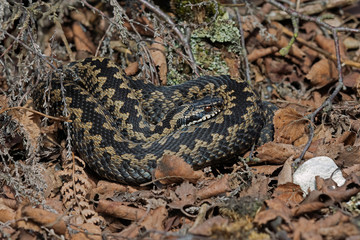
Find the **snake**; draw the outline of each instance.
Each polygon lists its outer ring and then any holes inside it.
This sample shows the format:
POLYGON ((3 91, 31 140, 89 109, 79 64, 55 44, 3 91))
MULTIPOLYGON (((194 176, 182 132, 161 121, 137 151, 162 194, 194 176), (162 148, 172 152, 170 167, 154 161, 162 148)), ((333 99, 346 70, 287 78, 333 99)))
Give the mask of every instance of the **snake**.
POLYGON ((245 153, 253 147, 271 141, 273 133, 273 118, 276 107, 267 101, 262 101, 247 82, 240 78, 232 78, 226 75, 216 76, 202 76, 178 85, 168 86, 156 86, 148 80, 127 76, 122 68, 108 58, 93 57, 69 63, 53 73, 50 84, 40 83, 33 98, 35 105, 39 108, 47 101, 50 113, 59 116, 67 116, 71 121, 69 128, 73 146, 87 165, 101 177, 116 182, 136 185, 152 181, 154 170, 165 155, 177 156, 196 170, 211 166, 220 165, 245 153))

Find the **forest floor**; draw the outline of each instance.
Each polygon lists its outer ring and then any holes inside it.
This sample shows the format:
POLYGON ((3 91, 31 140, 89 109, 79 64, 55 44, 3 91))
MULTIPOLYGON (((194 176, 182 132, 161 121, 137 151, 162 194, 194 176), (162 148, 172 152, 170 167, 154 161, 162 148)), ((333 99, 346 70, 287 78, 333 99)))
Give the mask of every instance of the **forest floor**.
POLYGON ((0 4, 0 188, 0 237, 6 239, 260 239, 360 239, 360 41, 360 2, 352 0, 308 1, 211 1, 188 0, 150 1, 53 0, 23 1, 4 0, 0 4), (91 170, 72 147, 62 121, 46 119, 35 110, 32 101, 32 92, 40 81, 48 81, 57 68, 70 62, 91 56, 108 57, 122 66, 128 76, 147 79, 157 85, 175 85, 203 75, 229 75, 233 78, 247 79, 260 97, 278 107, 274 119, 274 140, 254 149, 227 166, 215 166, 195 171, 180 159, 172 156, 163 157, 162 162, 175 171, 158 173, 152 182, 141 186, 133 186, 107 181, 91 170), (178 176, 174 178, 159 178, 169 175, 178 176))

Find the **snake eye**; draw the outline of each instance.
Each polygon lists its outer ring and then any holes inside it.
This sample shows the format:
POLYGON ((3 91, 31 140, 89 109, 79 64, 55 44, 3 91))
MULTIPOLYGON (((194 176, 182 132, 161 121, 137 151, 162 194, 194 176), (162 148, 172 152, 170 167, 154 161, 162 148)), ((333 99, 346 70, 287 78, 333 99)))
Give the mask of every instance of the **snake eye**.
POLYGON ((211 112, 212 110, 212 106, 205 106, 204 109, 205 112, 211 112))

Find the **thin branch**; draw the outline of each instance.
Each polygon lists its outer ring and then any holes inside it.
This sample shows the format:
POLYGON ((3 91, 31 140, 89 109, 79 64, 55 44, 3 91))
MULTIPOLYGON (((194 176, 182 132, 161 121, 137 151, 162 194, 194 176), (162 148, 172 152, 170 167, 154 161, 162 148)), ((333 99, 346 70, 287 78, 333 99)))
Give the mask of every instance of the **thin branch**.
MULTIPOLYGON (((242 24, 239 9, 237 8, 235 9, 237 21, 239 25, 240 34, 241 38, 241 42, 242 52, 244 58, 245 66, 245 74, 247 82, 251 85, 251 81, 250 72, 249 62, 246 49, 245 40, 244 36, 245 36, 242 26, 242 24)), ((233 0, 233 4, 236 4, 236 0, 233 0)))
POLYGON ((325 100, 323 104, 319 107, 312 113, 306 116, 305 118, 310 119, 311 123, 310 124, 310 130, 309 139, 304 148, 300 156, 294 162, 293 166, 296 167, 300 163, 306 152, 310 146, 314 135, 314 129, 313 125, 315 120, 316 115, 323 109, 327 106, 332 104, 332 102, 337 95, 344 86, 343 83, 343 78, 342 71, 340 50, 338 37, 336 33, 344 31, 355 33, 360 33, 360 29, 355 29, 343 27, 335 27, 321 21, 322 19, 304 15, 292 9, 288 8, 274 0, 266 0, 270 3, 289 14, 291 17, 295 17, 307 21, 315 22, 320 26, 331 31, 334 39, 336 54, 336 59, 338 74, 338 83, 333 93, 325 100))
POLYGON ((18 106, 17 107, 13 107, 5 108, 0 110, 0 114, 1 114, 7 111, 14 110, 24 110, 29 111, 35 114, 37 114, 41 116, 46 117, 46 118, 58 121, 71 122, 73 121, 71 120, 66 117, 56 117, 45 114, 29 108, 18 106))
POLYGON ((137 0, 143 4, 149 9, 158 15, 166 21, 171 27, 171 28, 179 38, 190 60, 192 69, 196 75, 199 75, 194 57, 187 39, 177 27, 175 23, 173 22, 169 16, 157 7, 153 5, 145 0, 137 0))
POLYGON ((47 58, 48 57, 44 55, 31 48, 28 46, 22 41, 17 37, 7 32, 7 31, 0 28, 0 31, 4 33, 6 35, 11 38, 15 41, 19 43, 27 50, 37 55, 38 56, 52 68, 55 70, 58 68, 50 62, 47 58))

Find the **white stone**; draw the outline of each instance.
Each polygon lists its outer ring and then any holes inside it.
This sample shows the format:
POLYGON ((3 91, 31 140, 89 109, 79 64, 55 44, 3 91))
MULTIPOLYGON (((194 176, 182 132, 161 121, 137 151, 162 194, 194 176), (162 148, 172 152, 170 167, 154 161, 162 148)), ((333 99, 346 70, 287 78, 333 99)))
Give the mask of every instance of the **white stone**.
POLYGON ((308 188, 310 191, 315 190, 316 186, 315 181, 315 176, 319 176, 324 179, 330 178, 332 175, 332 178, 337 184, 339 187, 345 183, 345 179, 343 176, 341 171, 332 159, 328 157, 324 156, 312 158, 305 162, 294 172, 293 177, 293 183, 298 184, 306 195, 308 192, 308 188))

